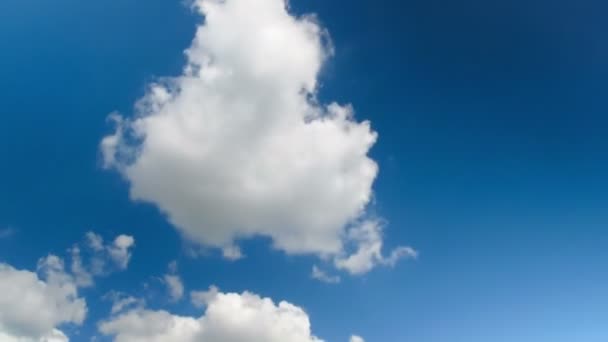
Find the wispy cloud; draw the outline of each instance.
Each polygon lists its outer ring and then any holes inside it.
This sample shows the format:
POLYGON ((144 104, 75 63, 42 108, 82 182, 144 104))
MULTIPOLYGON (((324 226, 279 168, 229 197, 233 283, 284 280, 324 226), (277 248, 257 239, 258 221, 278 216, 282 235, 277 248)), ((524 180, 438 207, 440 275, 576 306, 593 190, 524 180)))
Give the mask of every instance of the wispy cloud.
POLYGON ((320 269, 315 265, 313 265, 311 276, 312 278, 320 281, 323 282, 331 284, 336 284, 340 282, 341 280, 339 276, 335 276, 329 275, 324 271, 320 269))
POLYGON ((12 236, 16 233, 16 231, 15 229, 11 227, 7 227, 7 228, 0 229, 0 239, 3 239, 8 238, 12 236))

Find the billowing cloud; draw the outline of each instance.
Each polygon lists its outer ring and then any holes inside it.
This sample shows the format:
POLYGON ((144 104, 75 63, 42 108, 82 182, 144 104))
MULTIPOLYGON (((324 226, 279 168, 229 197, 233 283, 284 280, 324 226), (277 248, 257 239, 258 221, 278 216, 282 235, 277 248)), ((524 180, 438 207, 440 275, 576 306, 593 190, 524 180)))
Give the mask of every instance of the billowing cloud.
POLYGON ((372 196, 372 185, 378 171, 377 165, 367 154, 377 138, 368 121, 356 121, 351 106, 334 103, 323 105, 316 100, 317 80, 324 61, 332 52, 325 32, 313 16, 295 17, 289 13, 285 0, 196 0, 194 6, 205 18, 186 53, 188 61, 182 75, 151 85, 147 95, 137 103, 137 115, 130 119, 112 113, 111 119, 117 124, 115 133, 102 139, 101 148, 105 167, 117 169, 129 182, 131 199, 151 202, 158 206, 185 237, 201 245, 221 248, 228 259, 242 257, 235 241, 252 236, 270 236, 275 247, 291 254, 309 253, 327 256, 343 254, 346 232, 353 223, 361 219, 372 196))
POLYGON ((271 299, 266 298, 247 292, 241 294, 233 293, 223 293, 213 289, 206 293, 205 301, 206 309, 204 314, 199 318, 174 315, 164 311, 153 311, 141 309, 135 309, 100 323, 99 328, 100 332, 106 335, 113 336, 115 342, 193 342, 197 341, 218 342, 323 342, 312 334, 309 318, 303 309, 287 302, 274 303, 271 299))
POLYGON ((70 275, 65 272, 64 263, 60 258, 51 255, 39 261, 38 273, 25 270, 18 270, 9 265, 0 263, 0 340, 10 342, 46 342, 69 341, 64 333, 57 328, 62 324, 81 324, 86 316, 87 310, 85 299, 78 297, 77 287, 70 275))

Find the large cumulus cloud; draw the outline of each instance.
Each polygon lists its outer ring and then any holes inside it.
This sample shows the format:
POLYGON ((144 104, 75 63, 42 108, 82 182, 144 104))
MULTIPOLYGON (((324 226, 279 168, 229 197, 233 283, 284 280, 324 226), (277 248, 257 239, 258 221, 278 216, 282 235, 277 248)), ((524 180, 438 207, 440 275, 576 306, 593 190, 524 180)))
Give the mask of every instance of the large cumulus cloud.
POLYGON ((111 116, 117 126, 115 133, 104 138, 101 144, 105 167, 117 169, 130 183, 131 198, 156 204, 186 238, 201 245, 222 248, 230 255, 240 255, 236 244, 239 239, 255 236, 270 236, 275 247, 291 254, 310 253, 325 256, 343 255, 348 228, 363 220, 372 195, 372 186, 378 171, 377 164, 367 155, 377 138, 368 121, 356 121, 351 106, 334 103, 323 105, 316 100, 318 76, 325 60, 331 53, 327 35, 313 16, 295 17, 289 13, 285 0, 197 0, 194 6, 204 18, 191 45, 186 52, 188 62, 181 76, 164 80, 150 86, 146 96, 138 102, 136 116, 127 119, 115 114, 111 116))

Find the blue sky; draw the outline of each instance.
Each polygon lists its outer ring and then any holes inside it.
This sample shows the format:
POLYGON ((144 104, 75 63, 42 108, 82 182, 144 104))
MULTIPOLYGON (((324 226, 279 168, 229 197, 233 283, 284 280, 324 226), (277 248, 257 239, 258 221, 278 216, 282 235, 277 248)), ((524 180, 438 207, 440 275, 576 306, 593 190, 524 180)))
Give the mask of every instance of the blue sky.
MULTIPOLYGON (((52 252, 70 262, 69 249, 76 243, 86 246, 85 233, 92 230, 109 241, 122 233, 136 238, 127 270, 114 269, 95 279, 94 286, 77 289, 89 311, 83 323, 58 326, 74 341, 112 340, 98 331, 97 324, 110 319, 111 290, 146 299, 146 308, 197 317, 202 314, 187 298, 172 303, 162 279, 174 259, 186 292, 217 286, 224 293, 251 292, 277 301, 285 300, 307 311, 314 335, 327 341, 347 341, 353 333, 369 341, 582 341, 597 342, 607 339, 608 278, 605 274, 608 217, 605 207, 608 202, 608 139, 606 135, 608 60, 606 5, 600 2, 530 1, 352 1, 291 0, 289 13, 295 16, 313 12, 330 35, 335 55, 325 61, 317 76, 318 103, 352 103, 357 123, 368 119, 379 138, 367 154, 380 166, 366 215, 384 219, 383 236, 385 258, 398 246, 410 246, 420 253, 417 258, 404 258, 391 267, 378 266, 362 274, 351 274, 313 252, 302 255, 272 247, 282 234, 238 240, 244 259, 228 261, 214 247, 193 258, 190 251, 206 237, 189 238, 150 200, 130 200, 131 182, 118 169, 105 169, 100 141, 115 131, 107 115, 117 110, 127 119, 135 116, 134 103, 148 92, 148 85, 164 77, 179 77, 187 61, 183 52, 191 43, 201 16, 178 0, 34 1, 3 0, 0 5, 0 92, 2 101, 0 137, 0 228, 12 233, 0 234, 0 261, 17 269, 35 272, 38 260, 52 252), (342 279, 339 284, 329 284, 310 278, 313 264, 342 279)), ((244 211, 236 204, 231 216, 244 211)))

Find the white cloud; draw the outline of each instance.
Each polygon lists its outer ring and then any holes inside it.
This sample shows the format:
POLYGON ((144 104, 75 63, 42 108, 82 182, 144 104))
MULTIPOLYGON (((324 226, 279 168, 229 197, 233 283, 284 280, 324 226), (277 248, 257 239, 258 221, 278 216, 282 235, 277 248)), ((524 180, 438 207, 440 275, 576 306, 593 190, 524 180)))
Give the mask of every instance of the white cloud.
POLYGON ((414 259, 418 258, 419 252, 411 247, 401 246, 394 249, 388 257, 381 260, 382 264, 387 266, 394 267, 399 260, 403 258, 410 258, 414 259))
POLYGON ((77 286, 82 287, 88 287, 93 285, 93 276, 86 268, 83 264, 80 248, 78 246, 74 246, 70 251, 72 260, 71 271, 74 277, 77 286))
POLYGON ((89 287, 94 285, 94 277, 108 275, 117 269, 122 270, 126 269, 130 260, 135 241, 132 236, 124 235, 118 235, 113 242, 106 244, 101 236, 93 232, 89 231, 85 236, 87 248, 84 251, 88 257, 87 262, 83 258, 83 250, 76 244, 70 249, 72 260, 71 267, 71 271, 75 279, 76 284, 80 287, 89 287), (116 266, 114 268, 110 267, 112 263, 116 266))
POLYGON ((69 338, 61 331, 57 329, 54 329, 51 333, 45 336, 41 339, 41 342, 69 342, 69 338))
POLYGON ((350 342, 365 342, 365 341, 362 337, 355 335, 354 335, 350 337, 350 342))
POLYGON ((224 258, 228 260, 238 260, 244 257, 241 250, 238 246, 232 245, 223 248, 222 249, 222 253, 224 258))
POLYGON ((118 300, 114 302, 111 309, 111 313, 114 314, 121 312, 124 309, 132 305, 139 303, 138 299, 134 298, 136 297, 128 296, 130 297, 123 298, 118 300))
POLYGON ((165 311, 133 310, 100 323, 99 330, 105 335, 113 336, 115 342, 193 342, 197 341, 218 342, 323 342, 312 334, 308 315, 299 307, 284 301, 276 304, 272 300, 247 292, 241 294, 233 293, 222 293, 216 291, 214 295, 207 298, 205 313, 199 318, 173 315, 165 311))
POLYGON ((183 296, 184 292, 184 287, 180 277, 176 275, 166 274, 163 278, 169 292, 170 298, 172 301, 176 301, 180 300, 183 296))
POLYGON ((90 231, 85 234, 88 246, 93 250, 99 252, 103 250, 104 249, 104 245, 103 238, 98 234, 91 231, 90 231))
POLYGON ((208 290, 204 291, 191 291, 190 296, 191 294, 191 302, 195 307, 200 308, 207 306, 207 304, 217 297, 219 293, 219 289, 215 286, 211 286, 208 290))
POLYGON ((69 342, 69 338, 60 330, 54 328, 51 332, 39 338, 19 337, 7 334, 0 331, 0 341, 5 342, 69 342))
POLYGON ((169 273, 163 276, 163 282, 166 286, 169 293, 170 299, 171 301, 176 302, 182 298, 184 294, 184 287, 183 283, 181 279, 177 273, 178 269, 178 265, 177 261, 171 261, 168 266, 169 273))
POLYGON ((382 237, 382 226, 380 222, 372 220, 368 220, 361 223, 357 226, 349 230, 348 240, 356 245, 356 251, 350 255, 337 257, 334 262, 336 267, 347 271, 352 274, 362 274, 368 272, 377 265, 394 266, 397 261, 402 258, 417 258, 418 252, 410 247, 398 247, 392 251, 388 258, 382 255, 383 240, 382 237))
POLYGON ((57 327, 64 324, 81 324, 86 316, 87 309, 85 299, 78 297, 77 287, 70 275, 65 272, 63 261, 58 257, 52 255, 40 260, 38 267, 39 277, 37 273, 25 270, 18 270, 7 264, 0 263, 0 340, 10 342, 51 342, 68 341, 67 337, 57 327))
POLYGON ((200 324, 195 318, 172 315, 165 311, 133 310, 100 324, 99 328, 101 333, 105 335, 114 335, 113 341, 118 342, 184 342, 195 341, 195 337, 200 329, 200 324))
MULTIPOLYGON (((83 259, 83 252, 78 244, 69 249, 71 261, 68 265, 71 272, 66 271, 64 260, 53 254, 39 260, 36 272, 16 269, 8 264, 0 263, 0 342, 68 342, 68 338, 59 328, 66 324, 82 324, 87 312, 86 300, 78 296, 78 288, 92 286, 94 276, 99 275, 89 269, 83 259)), ((104 263, 106 259, 117 259, 122 266, 131 254, 129 248, 135 243, 132 237, 121 235, 110 245, 104 247, 102 238, 94 233, 87 233, 87 245, 92 251, 92 265, 97 261, 104 263)), ((128 297, 119 302, 114 303, 113 312, 129 306, 133 306, 133 301, 128 297)))
POLYGON ((117 169, 129 182, 131 199, 147 201, 157 205, 186 238, 202 245, 221 248, 227 258, 239 258, 234 245, 240 239, 255 236, 270 236, 275 247, 291 254, 310 253, 325 256, 343 254, 345 232, 351 224, 361 219, 372 196, 372 185, 378 170, 377 164, 367 155, 377 137, 367 121, 357 122, 349 105, 323 105, 316 102, 317 79, 324 61, 331 52, 325 32, 312 16, 295 17, 287 12, 285 0, 197 0, 196 7, 205 18, 187 52, 188 62, 181 76, 152 85, 148 93, 136 106, 138 113, 133 119, 127 119, 111 114, 117 125, 116 133, 103 139, 101 146, 105 166, 117 169))
POLYGON ((339 283, 341 279, 340 278, 339 276, 333 276, 329 275, 324 271, 320 269, 315 265, 313 265, 311 276, 314 279, 316 279, 322 282, 333 284, 339 283))
POLYGON ((132 255, 131 249, 134 245, 135 241, 133 237, 124 234, 116 237, 111 245, 107 246, 107 250, 111 259, 112 259, 119 268, 123 270, 127 268, 129 262, 132 255))

